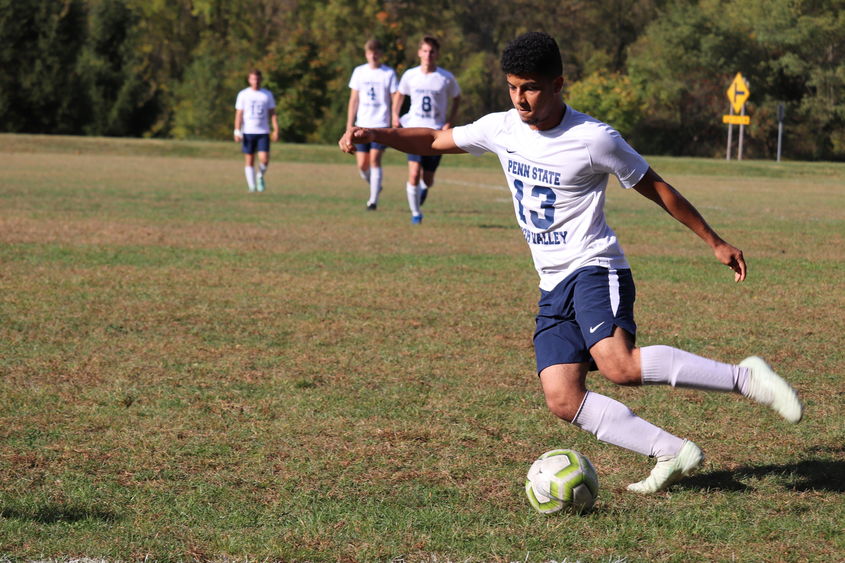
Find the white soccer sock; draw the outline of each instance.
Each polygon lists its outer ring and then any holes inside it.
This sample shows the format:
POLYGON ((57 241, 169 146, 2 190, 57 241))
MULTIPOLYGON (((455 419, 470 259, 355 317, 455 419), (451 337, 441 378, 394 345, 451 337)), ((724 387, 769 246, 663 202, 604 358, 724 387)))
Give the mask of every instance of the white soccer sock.
POLYGON ((747 384, 749 372, 748 368, 718 362, 672 347, 659 345, 640 348, 641 367, 643 384, 667 384, 672 386, 714 391, 744 393, 747 384))
POLYGON ((419 185, 413 185, 409 183, 406 183, 406 189, 409 206, 413 216, 421 216, 420 205, 420 192, 419 185))
POLYGON ((248 187, 251 191, 255 190, 256 186, 255 176, 255 169, 250 166, 245 166, 245 174, 248 187))
POLYGON ((370 167, 370 198, 368 203, 373 204, 377 204, 380 191, 381 191, 382 175, 382 169, 379 167, 370 167))
POLYGON ((587 392, 578 412, 571 423, 576 426, 595 435, 597 439, 644 455, 658 457, 677 455, 683 445, 683 440, 648 422, 634 414, 629 408, 620 402, 594 392, 587 392))
POLYGON ((266 173, 269 164, 260 163, 259 166, 259 170, 258 175, 263 177, 266 173))
POLYGON ((362 179, 366 182, 370 182, 371 174, 370 169, 364 170, 360 170, 359 168, 359 174, 362 179))

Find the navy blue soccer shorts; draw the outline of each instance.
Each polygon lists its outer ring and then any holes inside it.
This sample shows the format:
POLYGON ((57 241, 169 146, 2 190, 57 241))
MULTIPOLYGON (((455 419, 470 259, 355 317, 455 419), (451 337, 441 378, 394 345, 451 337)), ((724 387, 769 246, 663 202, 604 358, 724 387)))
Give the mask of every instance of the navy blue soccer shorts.
POLYGON ((380 143, 372 142, 371 143, 355 144, 356 152, 369 152, 372 150, 386 150, 388 146, 380 143))
POLYGON ((433 172, 437 169, 440 163, 442 155, 420 155, 408 154, 406 159, 410 162, 421 162, 421 168, 426 171, 433 172))
POLYGON ((592 370, 596 368, 589 351, 591 347, 601 340, 612 335, 614 327, 619 326, 635 337, 634 305, 636 290, 630 269, 612 269, 596 266, 589 266, 576 270, 550 291, 540 290, 534 344, 538 374, 550 365, 590 362, 592 370))
POLYGON ((269 134, 243 134, 242 141, 242 152, 245 154, 253 154, 257 152, 270 152, 270 138, 269 134))

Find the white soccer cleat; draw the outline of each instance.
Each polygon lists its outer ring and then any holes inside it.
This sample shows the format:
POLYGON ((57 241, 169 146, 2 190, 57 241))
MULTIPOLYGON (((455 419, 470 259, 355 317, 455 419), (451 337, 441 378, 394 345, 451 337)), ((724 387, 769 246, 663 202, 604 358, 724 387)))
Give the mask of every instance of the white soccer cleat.
POLYGON ((759 403, 769 406, 789 422, 796 423, 802 419, 803 407, 796 392, 785 380, 775 373, 765 361, 758 357, 752 356, 742 361, 739 365, 749 369, 749 376, 746 389, 746 396, 759 403))
POLYGON ((628 490, 642 494, 654 493, 665 489, 685 476, 689 475, 699 467, 703 460, 703 454, 699 447, 689 440, 685 440, 681 449, 676 456, 659 458, 657 463, 650 473, 649 477, 642 481, 628 485, 628 490))

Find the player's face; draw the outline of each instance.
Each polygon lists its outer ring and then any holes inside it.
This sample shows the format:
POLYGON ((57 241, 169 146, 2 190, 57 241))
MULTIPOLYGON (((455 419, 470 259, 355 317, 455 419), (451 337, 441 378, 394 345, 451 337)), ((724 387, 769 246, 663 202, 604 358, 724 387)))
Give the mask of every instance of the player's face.
POLYGON ((262 76, 255 74, 250 74, 248 78, 248 82, 251 88, 256 90, 260 89, 262 80, 262 76))
POLYGON ((418 52, 418 56, 423 67, 432 67, 436 66, 437 61, 439 54, 438 49, 429 44, 424 42, 419 48, 418 52))
POLYGON ((561 92, 563 84, 563 77, 558 77, 554 79, 536 76, 528 76, 524 77, 510 74, 506 78, 513 106, 517 110, 522 121, 535 129, 544 130, 557 126, 562 118, 564 105, 561 98, 561 92))
POLYGON ((382 57, 382 52, 375 50, 370 50, 366 49, 365 52, 366 59, 368 62, 368 64, 374 67, 378 67, 380 65, 382 57))

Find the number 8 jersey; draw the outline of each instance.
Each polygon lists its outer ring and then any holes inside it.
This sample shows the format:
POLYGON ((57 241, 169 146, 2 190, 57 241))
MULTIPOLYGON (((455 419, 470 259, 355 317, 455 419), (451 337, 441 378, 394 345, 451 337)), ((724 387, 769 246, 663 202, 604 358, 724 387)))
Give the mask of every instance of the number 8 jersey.
POLYGON ((432 72, 425 74, 419 66, 408 70, 403 74, 397 90, 404 95, 412 97, 409 111, 401 117, 401 122, 404 127, 425 127, 435 129, 441 129, 446 122, 447 116, 447 109, 451 100, 461 94, 461 90, 454 76, 448 71, 439 67, 432 72))
POLYGON ((601 266, 609 268, 629 268, 628 263, 613 231, 606 223, 604 212, 605 193, 610 173, 615 175, 624 188, 631 188, 644 176, 649 167, 646 161, 610 126, 567 106, 563 121, 554 128, 542 131, 532 129, 520 119, 516 110, 486 115, 474 123, 453 129, 453 140, 459 148, 475 155, 491 152, 498 155, 512 194, 517 220, 528 243, 540 278, 540 288, 549 291, 575 270, 587 266, 601 266))

